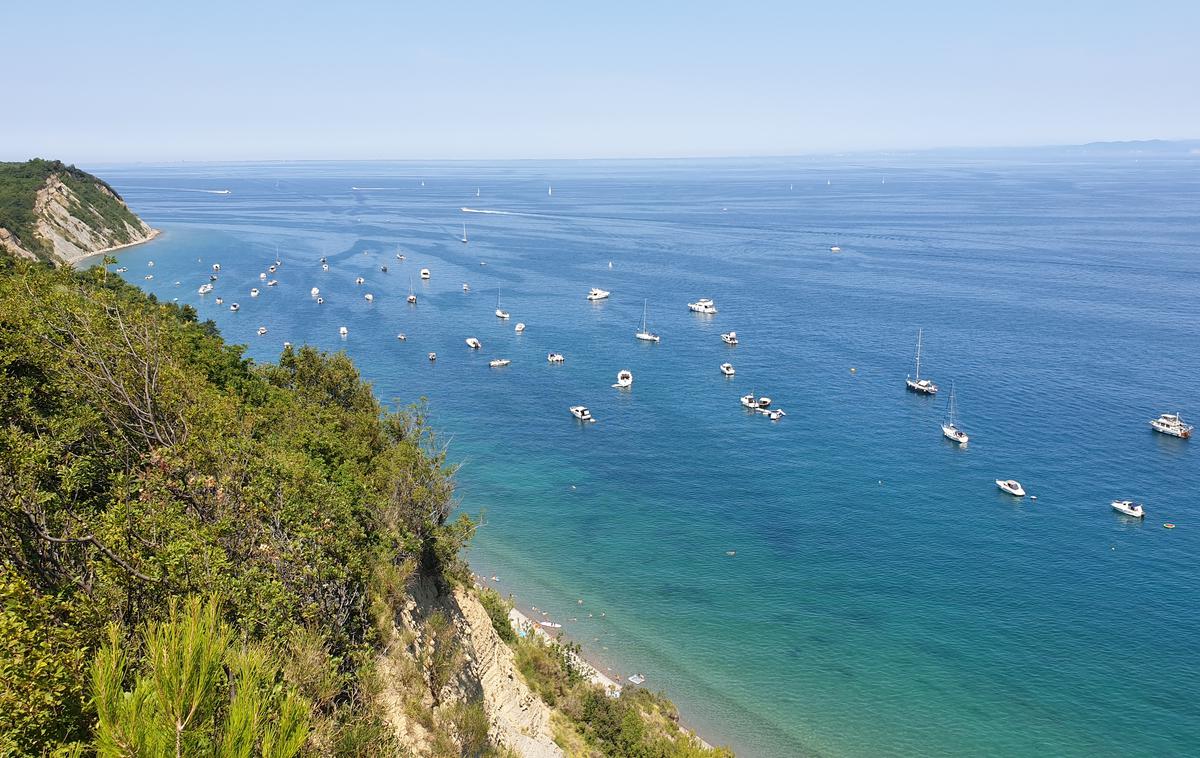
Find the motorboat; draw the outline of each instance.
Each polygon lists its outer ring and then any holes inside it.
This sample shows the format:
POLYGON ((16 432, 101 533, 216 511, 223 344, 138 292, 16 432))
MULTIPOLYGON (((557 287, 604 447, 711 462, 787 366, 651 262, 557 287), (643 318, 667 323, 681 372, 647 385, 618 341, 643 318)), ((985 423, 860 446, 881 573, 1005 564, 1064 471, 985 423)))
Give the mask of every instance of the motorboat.
POLYGON ((399 253, 395 256, 397 260, 402 261, 406 260, 406 255, 402 254, 399 253))
POLYGON ((149 274, 144 276, 144 280, 148 281, 153 280, 154 276, 153 274, 149 274))
POLYGON ((633 373, 627 369, 622 369, 617 376, 617 382, 611 386, 615 388, 619 388, 623 389, 631 387, 633 380, 633 373))
POLYGON ((322 264, 322 270, 327 272, 328 270, 329 272, 329 265, 327 264, 322 264))
POLYGON ((750 393, 741 397, 740 401, 743 407, 752 410, 758 410, 759 407, 757 399, 753 393, 750 393))
POLYGON ((397 336, 398 341, 406 341, 407 338, 405 333, 399 333, 397 336))
POLYGON ((343 326, 342 325, 339 329, 339 335, 343 337, 347 336, 348 335, 348 331, 347 327, 343 326))
POLYGON ((380 269, 381 273, 386 273, 388 272, 388 268, 386 265, 382 265, 380 269))
POLYGON ((365 280, 364 277, 360 276, 355 279, 355 283, 356 285, 360 285, 364 284, 365 280))
POLYGON ((606 299, 610 296, 610 292, 602 289, 592 287, 585 299, 592 301, 596 301, 606 299))
POLYGON ((1111 504, 1112 509, 1125 515, 1135 518, 1144 518, 1144 508, 1142 504, 1129 500, 1113 500, 1111 504))
POLYGON ((240 305, 236 302, 231 304, 229 309, 231 312, 235 312, 239 310, 240 310, 240 305))
POLYGON ((437 356, 435 352, 430 352, 427 357, 430 362, 434 362, 437 360, 437 356))
POLYGON ((594 422, 595 418, 591 414, 589 410, 586 406, 578 405, 580 406, 573 406, 569 409, 572 415, 579 420, 585 422, 594 422))
POLYGON ((413 294, 409 294, 406 299, 406 302, 410 304, 417 304, 417 297, 413 294))
POLYGON ((948 439, 961 445, 966 445, 969 440, 968 435, 956 425, 956 406, 954 385, 952 384, 948 407, 948 419, 940 425, 944 436, 948 439))
POLYGON ((518 322, 515 327, 515 333, 522 333, 526 330, 526 325, 522 322, 518 322))
POLYGON ((689 309, 693 312, 709 315, 715 314, 718 312, 712 299, 706 298, 699 298, 696 302, 688 304, 689 309))
POLYGON ((462 291, 465 292, 469 292, 470 290, 469 284, 464 282, 462 286, 462 291))
POLYGON ((489 366, 494 368, 497 367, 503 367, 507 366, 511 364, 511 360, 504 358, 492 359, 494 360, 489 361, 489 366))
POLYGON ((720 371, 726 376, 735 376, 735 370, 732 364, 727 362, 720 365, 720 371))
POLYGON ((764 410, 763 412, 771 421, 777 421, 787 415, 782 409, 772 409, 770 410, 764 410))
POLYGON ((259 289, 257 288, 252 288, 249 293, 251 297, 258 297, 259 293, 259 289))
POLYGON ((634 336, 638 339, 644 341, 657 343, 660 342, 660 337, 656 334, 648 331, 646 318, 647 312, 647 305, 648 301, 644 301, 643 318, 641 328, 634 336))
POLYGON ((218 305, 222 305, 224 301, 223 302, 223 298, 219 297, 215 298, 215 303, 218 305))
POLYGON ((260 272, 259 277, 260 280, 264 280, 264 282, 267 278, 267 273, 265 272, 260 272))
POLYGON ((278 281, 274 279, 272 279, 267 282, 267 286, 273 287, 278 285, 278 281))
POLYGON ((423 280, 429 280, 431 277, 430 269, 424 268, 420 270, 420 278, 423 280))
POLYGON ((122 266, 116 269, 116 273, 124 273, 128 271, 127 267, 122 266))
POLYGON ((467 337, 465 343, 472 349, 479 349, 482 347, 482 343, 478 339, 474 337, 467 337))
POLYGON ((1158 419, 1154 419, 1149 422, 1153 430, 1165 434, 1185 439, 1190 438, 1191 434, 1193 430, 1193 426, 1185 424, 1178 414, 1162 414, 1158 419))
POLYGON ((729 345, 736 346, 738 343, 738 339, 735 331, 729 331, 731 332, 723 333, 720 335, 723 342, 729 345))
POLYGON ((364 294, 364 299, 368 301, 369 302, 373 302, 374 297, 372 293, 368 293, 364 294))
POLYGON ((995 480, 997 487, 1007 493, 1017 497, 1023 497, 1026 493, 1019 481, 1015 480, 995 480))
POLYGON ((319 288, 315 287, 312 287, 310 291, 310 296, 314 297, 318 296, 320 292, 319 288))
POLYGON ((257 330, 257 334, 260 336, 264 336, 268 333, 268 329, 264 326, 260 326, 257 330))
POLYGON ((323 297, 317 297, 316 302, 319 306, 325 302, 323 297))
POLYGON ((771 398, 764 396, 757 398, 757 407, 761 410, 765 410, 770 406, 772 402, 771 398))
POLYGON ((222 266, 218 263, 213 263, 211 269, 214 273, 216 272, 220 272, 222 266))
POLYGON ((565 357, 560 353, 552 352, 547 354, 547 361, 550 363, 562 363, 565 361, 565 357))
POLYGON ((207 294, 213 291, 214 287, 211 283, 206 283, 201 285, 198 289, 198 294, 203 295, 207 294))
POLYGON ((833 253, 838 253, 842 252, 840 246, 834 245, 835 246, 831 246, 830 251, 833 253))
POLYGON ((273 264, 268 267, 268 272, 271 273, 275 273, 277 270, 277 264, 273 264))
POLYGON ((327 262, 327 257, 323 255, 320 259, 320 263, 322 264, 326 264, 327 262))
POLYGON ((937 393, 938 389, 937 385, 928 379, 921 379, 920 374, 920 368, 922 337, 922 330, 918 330, 918 336, 915 363, 915 376, 910 376, 906 378, 906 385, 909 390, 920 393, 932 395, 937 393))

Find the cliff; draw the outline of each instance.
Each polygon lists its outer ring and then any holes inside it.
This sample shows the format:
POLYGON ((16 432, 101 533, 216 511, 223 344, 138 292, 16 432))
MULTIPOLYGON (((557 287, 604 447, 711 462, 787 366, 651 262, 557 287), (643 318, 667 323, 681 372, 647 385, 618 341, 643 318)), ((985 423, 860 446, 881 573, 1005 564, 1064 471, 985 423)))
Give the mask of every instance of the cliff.
POLYGON ((158 233, 129 210, 120 196, 107 183, 88 173, 60 162, 35 159, 22 163, 0 163, 0 247, 20 257, 69 265, 89 256, 149 240, 158 233))

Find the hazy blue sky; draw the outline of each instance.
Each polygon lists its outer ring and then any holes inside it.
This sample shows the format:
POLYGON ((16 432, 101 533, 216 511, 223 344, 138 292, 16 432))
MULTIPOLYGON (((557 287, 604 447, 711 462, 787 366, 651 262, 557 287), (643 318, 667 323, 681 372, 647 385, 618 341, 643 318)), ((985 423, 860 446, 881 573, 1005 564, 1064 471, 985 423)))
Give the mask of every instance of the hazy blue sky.
POLYGON ((52 156, 75 162, 142 160, 680 156, 794 154, 843 150, 1034 144, 1200 136, 1200 0, 1173 2, 819 2, 678 2, 658 8, 647 2, 390 2, 264 3, 211 0, 143 3, 16 0, 4 3, 0 69, 0 159, 52 156))

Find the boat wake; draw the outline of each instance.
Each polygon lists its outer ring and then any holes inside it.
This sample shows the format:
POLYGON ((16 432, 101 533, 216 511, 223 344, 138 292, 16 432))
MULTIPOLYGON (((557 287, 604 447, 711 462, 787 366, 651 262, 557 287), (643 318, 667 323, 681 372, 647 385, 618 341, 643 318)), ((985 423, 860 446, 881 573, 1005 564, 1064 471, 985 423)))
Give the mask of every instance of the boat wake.
POLYGON ((211 189, 185 188, 157 187, 141 186, 129 186, 122 189, 142 190, 163 191, 192 192, 199 193, 223 195, 229 195, 233 193, 228 189, 219 189, 215 190, 211 189))
POLYGON ((462 207, 460 212, 469 213, 496 215, 511 216, 532 217, 547 218, 552 217, 545 214, 527 213, 486 209, 477 209, 466 207, 462 207))

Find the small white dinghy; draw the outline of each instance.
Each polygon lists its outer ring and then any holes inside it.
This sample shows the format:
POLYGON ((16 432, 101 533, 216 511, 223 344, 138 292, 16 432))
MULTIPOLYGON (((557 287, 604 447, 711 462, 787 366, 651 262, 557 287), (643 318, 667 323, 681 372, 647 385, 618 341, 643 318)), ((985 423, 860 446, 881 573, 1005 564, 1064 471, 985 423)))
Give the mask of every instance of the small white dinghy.
POLYGON ((478 339, 474 337, 467 337, 465 343, 472 349, 478 350, 482 347, 482 343, 478 339))
POLYGON ((1019 481, 1015 480, 995 480, 996 487, 1007 493, 1017 497, 1023 497, 1026 493, 1019 481))
POLYGON ((633 375, 631 371, 627 369, 622 369, 617 376, 617 382, 611 387, 624 389, 631 387, 633 380, 633 375))
POLYGON ((348 331, 347 327, 343 326, 342 325, 339 329, 339 335, 343 337, 345 337, 348 335, 348 331))
POLYGON ((427 357, 430 362, 434 362, 437 360, 437 356, 435 352, 430 352, 427 357))
POLYGON ((1112 509, 1122 514, 1135 518, 1144 518, 1144 509, 1143 505, 1130 500, 1113 500, 1111 504, 1112 509))
POLYGON ((424 268, 420 270, 420 278, 424 280, 429 280, 431 277, 430 269, 424 268))
POLYGON ((258 336, 263 336, 268 333, 268 329, 264 326, 260 326, 257 331, 258 336))
POLYGON ((518 322, 515 327, 515 333, 523 333, 526 327, 523 322, 518 322))
POLYGON ((504 358, 492 359, 494 360, 489 361, 489 366, 494 368, 507 366, 511 364, 511 360, 504 358))
POLYGON ((727 362, 720 365, 720 369, 721 373, 728 377, 729 376, 735 376, 735 370, 732 364, 727 362))
POLYGON ((372 293, 366 293, 363 298, 369 302, 373 302, 374 297, 372 293))
POLYGON ((572 415, 579 420, 585 422, 594 422, 595 418, 591 414, 589 410, 586 406, 578 405, 580 406, 573 406, 569 409, 572 415))

